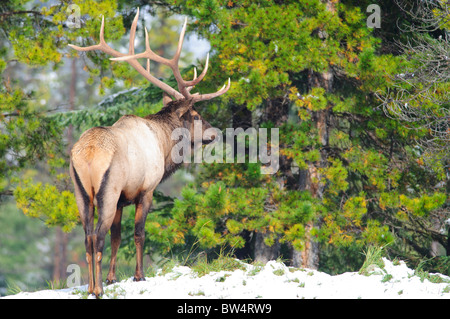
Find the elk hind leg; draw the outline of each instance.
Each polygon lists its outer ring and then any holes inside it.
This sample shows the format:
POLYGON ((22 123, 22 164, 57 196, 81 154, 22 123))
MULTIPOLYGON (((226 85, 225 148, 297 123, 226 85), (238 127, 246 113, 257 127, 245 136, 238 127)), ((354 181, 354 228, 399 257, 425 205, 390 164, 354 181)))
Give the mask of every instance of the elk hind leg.
POLYGON ((112 225, 116 211, 114 205, 106 205, 100 206, 99 204, 98 209, 98 220, 93 238, 94 253, 95 259, 95 282, 94 293, 97 297, 103 294, 102 262, 104 243, 105 245, 105 238, 112 225))
POLYGON ((93 295, 94 291, 94 265, 93 261, 94 245, 94 204, 90 204, 85 224, 84 228, 85 232, 85 242, 86 256, 86 260, 88 264, 89 276, 88 293, 93 295))
POLYGON ((102 258, 106 235, 111 228, 116 215, 118 199, 120 194, 114 191, 114 187, 108 182, 109 172, 109 168, 104 175, 99 190, 96 195, 97 202, 98 220, 93 238, 93 242, 95 257, 95 282, 94 293, 97 297, 103 295, 102 270, 102 258))
POLYGON ((80 217, 83 227, 85 234, 85 239, 86 261, 88 265, 89 275, 88 293, 92 294, 94 290, 94 280, 93 253, 94 215, 94 206, 93 202, 92 197, 88 195, 82 184, 79 176, 77 172, 71 163, 70 171, 72 178, 74 182, 74 188, 76 200, 80 217))
POLYGON ((106 281, 107 284, 112 284, 117 281, 115 272, 116 270, 116 264, 117 254, 121 241, 121 223, 122 213, 123 207, 119 207, 116 212, 111 228, 111 257, 110 266, 106 281))

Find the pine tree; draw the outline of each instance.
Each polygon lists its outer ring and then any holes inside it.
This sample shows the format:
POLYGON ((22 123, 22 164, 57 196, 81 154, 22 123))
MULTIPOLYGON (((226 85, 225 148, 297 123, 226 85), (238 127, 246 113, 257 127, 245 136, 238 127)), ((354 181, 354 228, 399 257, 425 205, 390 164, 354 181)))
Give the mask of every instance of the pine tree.
MULTIPOLYGON (((424 223, 424 229, 429 230, 431 213, 444 204, 446 195, 432 188, 443 178, 417 164, 414 149, 416 133, 406 129, 402 124, 385 116, 374 93, 390 86, 390 78, 409 64, 391 48, 392 35, 368 28, 366 24, 365 3, 348 1, 287 1, 280 3, 269 1, 233 1, 223 2, 208 0, 199 5, 186 1, 172 1, 195 18, 194 29, 209 40, 216 55, 212 59, 211 78, 218 82, 231 75, 233 86, 221 104, 207 107, 215 110, 215 123, 219 128, 241 122, 258 126, 280 128, 280 169, 275 176, 258 175, 258 164, 207 164, 198 185, 184 190, 182 201, 177 201, 174 210, 181 228, 197 238, 205 249, 227 244, 235 248, 250 246, 251 256, 277 257, 284 244, 291 250, 293 263, 311 267, 318 266, 318 242, 324 247, 328 245, 362 247, 368 244, 387 244, 397 237, 410 236, 410 248, 426 247, 429 237, 423 232, 421 236, 413 235, 416 223, 424 223), (400 228, 409 225, 405 232, 400 228)), ((446 236, 434 235, 443 243, 446 236)), ((384 1, 385 8, 396 7, 384 1)), ((201 91, 209 89, 206 84, 201 91)))
MULTIPOLYGON (((345 251, 355 260, 355 253, 367 245, 389 245, 391 253, 412 258, 430 255, 430 242, 438 242, 450 252, 446 235, 436 230, 450 217, 443 207, 448 199, 441 184, 449 183, 443 169, 429 169, 424 163, 415 141, 424 135, 420 129, 412 130, 396 119, 386 116, 376 93, 389 91, 395 84, 395 76, 414 66, 393 43, 396 39, 406 40, 409 34, 396 28, 396 19, 409 24, 408 17, 391 1, 381 1, 382 29, 368 28, 366 8, 372 1, 301 0, 297 1, 227 1, 207 0, 200 2, 173 0, 161 2, 162 6, 179 10, 193 19, 188 28, 208 40, 212 48, 208 81, 203 81, 195 90, 209 93, 231 76, 232 88, 220 101, 196 106, 207 120, 218 128, 265 128, 269 133, 279 128, 279 170, 274 174, 261 174, 262 163, 251 163, 247 155, 246 163, 205 163, 196 173, 196 181, 182 190, 180 198, 172 199, 160 193, 155 196, 154 211, 149 215, 146 227, 148 238, 146 253, 190 254, 195 249, 211 252, 226 247, 239 256, 265 261, 282 256, 293 264, 314 268, 327 263, 338 253, 345 251)), ((110 125, 123 114, 147 115, 162 108, 160 91, 152 87, 130 89, 107 99, 95 107, 68 114, 58 114, 47 118, 61 127, 71 124, 80 131, 96 125, 110 125)), ((59 216, 58 205, 74 206, 70 193, 61 193, 55 200, 53 187, 30 184, 16 190, 17 203, 30 215, 47 212, 46 223, 70 228, 76 223, 75 210, 59 216), (35 200, 32 205, 27 200, 31 195, 35 200), (49 204, 56 210, 44 210, 49 204)), ((113 64, 102 55, 88 54, 87 67, 92 79, 101 75, 101 89, 115 85, 115 77, 125 78, 125 85, 132 86, 134 75, 124 64, 113 64)), ((69 39, 81 35, 84 40, 98 35, 99 19, 92 19, 85 29, 62 32, 69 39)), ((109 12, 107 37, 116 41, 124 32, 116 15, 109 12)), ((33 43, 26 50, 17 47, 18 60, 28 63, 46 63, 39 54, 28 62, 25 52, 33 51, 33 43)), ((56 9, 43 10, 58 21, 62 19, 56 9)), ((57 59, 59 47, 48 46, 49 55, 57 59)), ((129 220, 124 220, 124 242, 127 246, 126 234, 129 220)), ((59 159, 52 159, 52 166, 65 166, 59 159)), ((351 266, 335 264, 328 268, 341 269, 351 266)), ((192 77, 192 68, 183 72, 187 78, 192 77)), ((79 1, 83 9, 89 1, 79 1)), ((17 31, 13 40, 21 38, 17 31)))
MULTIPOLYGON (((13 177, 25 167, 41 162, 49 161, 50 166, 60 161, 65 149, 61 141, 64 128, 58 125, 54 118, 47 116, 50 110, 46 104, 41 105, 40 101, 41 97, 24 85, 27 76, 33 78, 35 73, 42 72, 46 66, 51 66, 55 69, 61 66, 67 50, 67 44, 80 36, 93 32, 95 25, 85 26, 78 28, 68 28, 68 19, 70 15, 69 4, 65 3, 56 3, 46 6, 28 1, 3 2, 0 6, 0 27, 2 31, 0 57, 0 72, 2 76, 2 84, 0 90, 0 125, 1 133, 0 156, 0 193, 11 195, 15 185, 13 177)), ((80 14, 88 12, 93 16, 103 13, 108 16, 114 16, 116 7, 115 1, 104 2, 102 6, 92 1, 74 1, 80 10, 80 14)), ((122 18, 113 18, 110 25, 111 39, 121 38, 122 18)), ((104 78, 103 85, 108 81, 104 78)))

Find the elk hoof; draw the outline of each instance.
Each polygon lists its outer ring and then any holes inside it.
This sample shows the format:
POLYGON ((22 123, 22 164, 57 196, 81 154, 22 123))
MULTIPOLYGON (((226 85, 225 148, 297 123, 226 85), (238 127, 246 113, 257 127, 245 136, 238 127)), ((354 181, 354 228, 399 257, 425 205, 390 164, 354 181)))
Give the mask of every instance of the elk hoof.
POLYGON ((95 288, 94 291, 94 292, 96 299, 98 299, 102 297, 103 295, 103 289, 99 288, 95 288))
POLYGON ((146 281, 144 277, 138 277, 140 278, 133 277, 133 281, 137 282, 140 281, 146 281))
POLYGON ((106 283, 108 285, 109 285, 117 283, 118 282, 114 279, 112 280, 108 280, 107 278, 106 283))

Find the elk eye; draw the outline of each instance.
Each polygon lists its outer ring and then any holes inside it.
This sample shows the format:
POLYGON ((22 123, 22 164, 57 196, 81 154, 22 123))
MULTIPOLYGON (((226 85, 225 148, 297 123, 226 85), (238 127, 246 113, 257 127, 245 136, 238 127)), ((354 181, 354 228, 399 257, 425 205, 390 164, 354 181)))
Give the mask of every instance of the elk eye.
POLYGON ((199 116, 197 115, 195 115, 194 118, 194 120, 199 120, 199 116))

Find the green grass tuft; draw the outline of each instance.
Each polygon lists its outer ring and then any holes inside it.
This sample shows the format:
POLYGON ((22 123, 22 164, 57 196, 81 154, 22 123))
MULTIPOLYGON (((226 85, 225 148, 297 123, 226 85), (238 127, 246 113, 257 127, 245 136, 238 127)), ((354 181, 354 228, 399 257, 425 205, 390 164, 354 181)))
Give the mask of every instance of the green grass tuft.
POLYGON ((382 259, 383 256, 384 258, 384 249, 386 246, 377 247, 375 246, 370 246, 365 252, 364 250, 365 260, 360 270, 359 269, 359 274, 365 275, 366 276, 370 276, 373 272, 373 270, 377 267, 381 269, 383 269, 385 265, 382 259))
POLYGON ((246 271, 245 266, 237 259, 233 258, 229 255, 223 255, 221 254, 215 259, 209 262, 208 262, 206 258, 199 258, 195 264, 191 268, 199 277, 203 276, 211 272, 228 271, 233 271, 239 269, 246 271))

